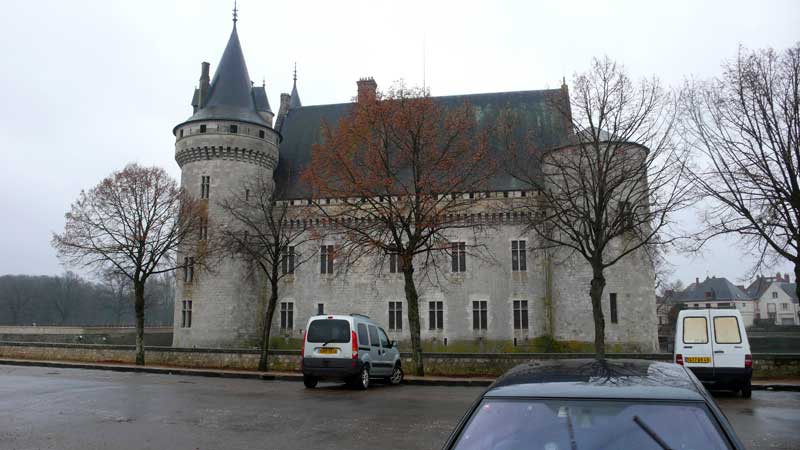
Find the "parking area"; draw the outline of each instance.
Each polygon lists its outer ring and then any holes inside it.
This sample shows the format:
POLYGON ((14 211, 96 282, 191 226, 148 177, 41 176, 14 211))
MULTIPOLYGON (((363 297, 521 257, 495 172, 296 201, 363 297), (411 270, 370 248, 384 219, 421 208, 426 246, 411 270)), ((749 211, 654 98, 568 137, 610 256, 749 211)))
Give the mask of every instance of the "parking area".
MULTIPOLYGON (((354 391, 337 384, 321 384, 316 390, 306 390, 300 382, 244 380, 34 367, 0 366, 0 441, 3 449, 217 449, 438 449, 461 416, 482 389, 469 387, 402 386, 396 387, 375 384, 367 391, 354 391)), ((719 402, 750 449, 791 449, 800 447, 800 393, 757 391, 750 401, 722 393, 718 397, 719 402)))

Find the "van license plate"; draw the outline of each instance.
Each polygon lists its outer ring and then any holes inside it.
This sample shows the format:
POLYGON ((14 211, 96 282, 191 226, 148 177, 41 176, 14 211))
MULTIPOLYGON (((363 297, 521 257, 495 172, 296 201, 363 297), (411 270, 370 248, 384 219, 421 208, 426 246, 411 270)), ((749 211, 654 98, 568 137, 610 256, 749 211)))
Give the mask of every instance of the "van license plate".
POLYGON ((711 363, 711 357, 705 356, 701 357, 687 357, 686 360, 687 363, 711 363))
POLYGON ((335 348, 321 348, 319 352, 321 354, 335 354, 337 353, 337 349, 335 348))

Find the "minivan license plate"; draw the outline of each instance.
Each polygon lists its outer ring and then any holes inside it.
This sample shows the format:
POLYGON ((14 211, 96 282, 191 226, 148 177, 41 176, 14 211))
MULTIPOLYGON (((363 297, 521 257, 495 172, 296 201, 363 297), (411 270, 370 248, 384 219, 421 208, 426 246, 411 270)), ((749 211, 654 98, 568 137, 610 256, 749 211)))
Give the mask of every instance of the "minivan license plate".
POLYGON ((687 357, 686 360, 687 363, 711 363, 711 358, 707 356, 702 356, 704 357, 687 357))
POLYGON ((335 348, 321 348, 319 352, 321 354, 335 354, 337 353, 337 349, 335 348))

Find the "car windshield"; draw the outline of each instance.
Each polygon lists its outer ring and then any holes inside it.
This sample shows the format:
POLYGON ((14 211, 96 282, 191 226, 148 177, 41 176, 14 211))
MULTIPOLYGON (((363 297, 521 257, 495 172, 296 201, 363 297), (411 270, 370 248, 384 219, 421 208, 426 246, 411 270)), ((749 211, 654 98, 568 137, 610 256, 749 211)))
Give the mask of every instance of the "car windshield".
POLYGON ((350 327, 348 321, 339 319, 324 319, 311 322, 307 334, 306 338, 308 342, 317 343, 346 343, 350 341, 350 327))
POLYGON ((648 449, 661 450, 666 447, 658 443, 659 439, 670 449, 729 449, 725 439, 712 421, 704 405, 687 403, 640 402, 599 400, 505 400, 484 400, 463 430, 454 448, 460 450, 604 450, 648 449))

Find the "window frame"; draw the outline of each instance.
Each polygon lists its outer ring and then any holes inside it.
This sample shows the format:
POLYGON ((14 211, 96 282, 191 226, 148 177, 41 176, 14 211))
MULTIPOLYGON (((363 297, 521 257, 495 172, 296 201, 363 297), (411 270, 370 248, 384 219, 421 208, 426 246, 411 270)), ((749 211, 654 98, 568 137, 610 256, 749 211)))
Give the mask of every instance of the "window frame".
POLYGON ((681 340, 683 344, 698 345, 704 345, 709 343, 708 321, 707 317, 688 316, 683 318, 682 331, 681 340), (705 341, 701 342, 686 342, 686 324, 687 320, 702 320, 705 326, 704 328, 705 332, 705 341))
POLYGON ((294 319, 293 315, 294 311, 294 301, 285 301, 280 303, 280 330, 294 330, 294 319))
POLYGON ((444 301, 433 300, 428 302, 429 310, 429 330, 432 331, 439 330, 443 330, 443 313, 444 309, 443 307, 444 301))
POLYGON ((367 324, 369 339, 370 337, 370 347, 375 347, 380 348, 380 340, 377 329, 377 326, 369 324, 368 326, 367 324))
POLYGON ((714 340, 715 344, 742 344, 742 338, 739 320, 736 316, 714 316, 712 321, 714 330, 714 340), (717 319, 730 319, 734 319, 735 327, 739 340, 735 342, 721 342, 718 337, 717 332, 717 319))
POLYGON ((527 260, 526 256, 527 248, 527 240, 523 239, 517 240, 511 240, 512 266, 512 272, 527 272, 527 260))
POLYGON ((451 243, 451 273, 462 273, 466 272, 466 241, 456 241, 451 243))
POLYGON ((284 255, 281 259, 281 269, 283 275, 291 274, 295 274, 295 246, 287 246, 285 249, 284 255))
POLYGON ((192 300, 182 300, 182 323, 181 328, 191 328, 192 324, 192 300))
POLYGON ((403 311, 403 301, 389 301, 389 331, 403 331, 403 319, 402 315, 403 311))
POLYGON ((472 300, 473 330, 488 330, 488 300, 472 300))
POLYGON ((609 293, 609 301, 610 323, 614 324, 618 324, 618 310, 617 293, 609 293))
POLYGON ((513 300, 512 304, 513 318, 513 330, 529 330, 529 319, 528 300, 513 300))
POLYGON ((325 275, 333 274, 334 258, 334 245, 327 244, 320 246, 320 274, 327 274, 325 275))

